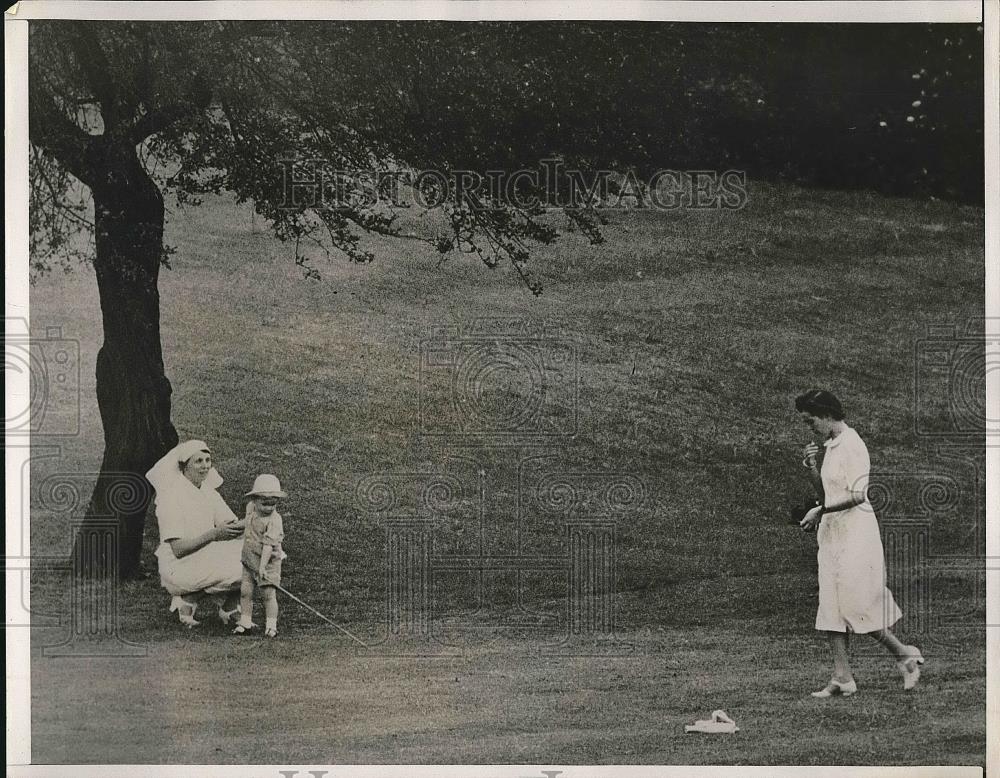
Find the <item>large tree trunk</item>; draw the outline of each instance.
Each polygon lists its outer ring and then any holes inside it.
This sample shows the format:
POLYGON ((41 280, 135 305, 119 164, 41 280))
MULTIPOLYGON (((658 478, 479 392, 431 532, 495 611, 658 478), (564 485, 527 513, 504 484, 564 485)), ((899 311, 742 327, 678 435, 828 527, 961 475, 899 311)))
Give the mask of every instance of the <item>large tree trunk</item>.
MULTIPOLYGON (((123 579, 139 575, 144 523, 152 492, 143 475, 179 439, 170 419, 171 386, 165 375, 160 341, 158 277, 163 251, 164 204, 161 192, 140 164, 134 146, 123 140, 108 139, 94 149, 93 169, 101 172, 93 185, 96 253, 94 262, 103 317, 104 342, 97 356, 96 393, 104 430, 105 448, 101 468, 84 522, 84 530, 96 522, 114 517, 117 523, 117 569, 123 579)), ((76 541, 76 563, 84 575, 108 574, 108 546, 96 551, 83 531, 76 541)))

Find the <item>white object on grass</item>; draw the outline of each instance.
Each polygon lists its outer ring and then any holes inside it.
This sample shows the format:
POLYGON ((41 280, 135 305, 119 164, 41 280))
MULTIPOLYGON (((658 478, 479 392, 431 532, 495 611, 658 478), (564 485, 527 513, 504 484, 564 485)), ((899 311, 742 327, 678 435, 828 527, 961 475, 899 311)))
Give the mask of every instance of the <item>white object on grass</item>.
POLYGON ((730 718, 726 712, 720 709, 718 709, 712 712, 710 719, 702 720, 698 720, 692 725, 685 725, 685 733, 693 732, 710 733, 734 733, 740 730, 734 720, 730 718))

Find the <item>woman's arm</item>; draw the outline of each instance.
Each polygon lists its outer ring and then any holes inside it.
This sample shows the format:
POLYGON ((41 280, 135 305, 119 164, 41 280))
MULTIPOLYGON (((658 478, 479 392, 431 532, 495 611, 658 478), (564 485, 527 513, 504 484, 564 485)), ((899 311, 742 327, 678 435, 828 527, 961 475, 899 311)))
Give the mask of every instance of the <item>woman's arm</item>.
POLYGON ((851 497, 829 505, 817 506, 809 511, 800 523, 800 526, 804 529, 814 529, 818 526, 823 515, 831 513, 849 510, 851 508, 864 504, 867 500, 866 488, 864 491, 860 491, 852 490, 851 497))
POLYGON ((843 459, 843 476, 846 482, 847 491, 850 496, 828 505, 824 505, 824 513, 831 513, 845 511, 867 502, 867 493, 870 470, 870 460, 866 445, 860 437, 852 431, 844 432, 845 438, 841 447, 840 455, 843 459))
POLYGON ((810 480, 818 499, 822 502, 824 498, 824 491, 821 474, 818 462, 819 446, 814 442, 810 442, 804 449, 804 457, 803 464, 807 467, 810 480))
POLYGON ((809 469, 808 474, 814 490, 818 499, 823 500, 824 496, 824 491, 821 474, 819 469, 814 463, 809 469))
POLYGON ((851 497, 831 505, 825 505, 823 509, 823 513, 830 513, 844 511, 865 503, 867 499, 864 494, 852 493, 851 497))
POLYGON ((172 549, 175 557, 179 559, 197 551, 215 541, 234 539, 242 534, 242 528, 230 525, 215 527, 199 535, 193 537, 172 539, 167 541, 172 549))

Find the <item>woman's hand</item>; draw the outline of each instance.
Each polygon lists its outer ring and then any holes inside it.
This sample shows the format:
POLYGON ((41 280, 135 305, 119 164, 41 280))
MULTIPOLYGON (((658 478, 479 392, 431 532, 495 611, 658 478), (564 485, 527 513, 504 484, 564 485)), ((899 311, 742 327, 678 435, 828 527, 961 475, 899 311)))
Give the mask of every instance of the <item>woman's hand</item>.
POLYGON ((819 451, 819 446, 815 442, 811 442, 803 448, 803 466, 804 466, 814 471, 817 467, 817 459, 819 451))
POLYGON ((799 524, 800 528, 804 531, 811 531, 817 528, 821 521, 822 517, 822 509, 820 506, 816 506, 808 511, 799 524))
POLYGON ((216 540, 221 541, 229 540, 237 538, 241 536, 245 527, 244 523, 240 522, 234 522, 229 524, 221 525, 215 528, 216 540))
POLYGON ((172 539, 168 541, 174 555, 178 559, 185 557, 216 541, 232 539, 241 536, 242 530, 233 524, 214 527, 197 536, 185 538, 172 539))

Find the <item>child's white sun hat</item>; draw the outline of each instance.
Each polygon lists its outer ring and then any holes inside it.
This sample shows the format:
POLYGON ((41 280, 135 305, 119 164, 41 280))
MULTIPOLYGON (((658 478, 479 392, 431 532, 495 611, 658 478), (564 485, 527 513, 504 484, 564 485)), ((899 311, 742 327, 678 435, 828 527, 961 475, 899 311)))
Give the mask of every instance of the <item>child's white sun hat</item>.
POLYGON ((273 497, 284 498, 288 496, 281 488, 280 482, 278 478, 271 474, 262 474, 256 477, 253 487, 245 496, 273 497))

